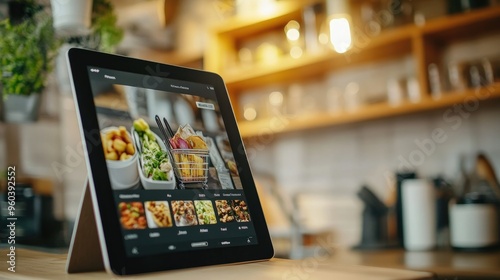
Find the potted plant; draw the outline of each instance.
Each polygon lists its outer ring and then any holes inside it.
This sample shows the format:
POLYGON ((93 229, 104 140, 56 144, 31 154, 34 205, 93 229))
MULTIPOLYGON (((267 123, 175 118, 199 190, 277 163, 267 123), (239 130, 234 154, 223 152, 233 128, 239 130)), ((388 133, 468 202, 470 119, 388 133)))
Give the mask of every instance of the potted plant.
POLYGON ((79 0, 67 1, 51 0, 54 20, 54 25, 57 35, 64 38, 67 43, 91 49, 107 52, 114 52, 116 46, 121 40, 123 36, 123 30, 116 25, 117 17, 114 11, 112 3, 108 0, 79 0))
POLYGON ((114 52, 117 44, 122 40, 123 36, 123 30, 116 25, 117 20, 117 16, 114 12, 113 6, 109 0, 94 0, 92 10, 92 23, 93 35, 98 43, 96 49, 101 51, 108 52, 114 52))
MULTIPOLYGON (((114 11, 113 6, 109 0, 85 0, 85 2, 90 1, 90 5, 85 4, 85 7, 91 7, 91 12, 88 16, 88 21, 90 22, 90 26, 87 32, 80 32, 83 28, 76 29, 72 32, 70 28, 60 32, 56 26, 56 32, 58 36, 63 37, 64 44, 62 46, 57 59, 56 68, 56 73, 59 84, 59 88, 62 93, 70 94, 71 91, 65 54, 70 47, 81 47, 106 52, 113 53, 116 47, 123 37, 123 30, 116 25, 117 17, 114 11)), ((67 13, 63 9, 73 10, 78 8, 80 4, 76 4, 71 1, 67 1, 62 5, 56 9, 53 4, 52 8, 53 12, 67 13)), ((52 2, 60 2, 56 0, 52 0, 52 2)), ((58 17, 55 13, 53 17, 58 17)))
POLYGON ((54 58, 59 44, 54 35, 52 24, 52 18, 41 10, 14 23, 10 19, 6 19, 0 22, 0 34, 2 34, 0 41, 0 85, 2 93, 3 105, 3 117, 6 122, 28 122, 37 120, 40 101, 40 96, 45 87, 46 78, 51 69, 54 58))
POLYGON ((50 0, 54 22, 54 27, 58 35, 63 36, 81 36, 90 34, 92 3, 92 0, 70 0, 72 1, 50 0))

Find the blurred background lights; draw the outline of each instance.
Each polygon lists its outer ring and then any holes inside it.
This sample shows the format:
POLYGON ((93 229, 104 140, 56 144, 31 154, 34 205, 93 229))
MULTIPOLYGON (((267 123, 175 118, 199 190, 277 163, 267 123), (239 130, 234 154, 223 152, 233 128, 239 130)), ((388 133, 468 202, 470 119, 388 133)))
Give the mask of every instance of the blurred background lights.
POLYGON ((274 106, 278 106, 282 105, 283 101, 283 95, 282 93, 278 91, 273 91, 269 96, 269 100, 270 104, 274 106))
POLYGON ((297 59, 295 58, 300 58, 302 56, 303 52, 302 48, 298 46, 295 46, 290 49, 290 55, 291 57, 297 59))
POLYGON ((324 45, 328 44, 329 40, 329 38, 327 34, 323 33, 320 33, 318 37, 318 41, 323 45, 324 45))
POLYGON ((344 53, 351 47, 352 41, 351 35, 350 26, 348 19, 344 17, 335 18, 331 19, 329 24, 330 26, 330 40, 332 44, 335 51, 339 53, 344 53))
POLYGON ((257 5, 259 13, 262 15, 271 15, 276 12, 276 8, 275 1, 273 0, 259 0, 261 1, 257 1, 257 5))
POLYGON ((291 21, 289 21, 285 27, 285 31, 287 39, 291 41, 297 41, 300 37, 300 33, 299 28, 300 30, 300 25, 297 21, 293 20, 291 21))
POLYGON ((257 116, 257 112, 253 106, 249 106, 244 108, 244 117, 247 121, 251 121, 255 120, 257 116))
POLYGON ((332 46, 334 50, 338 53, 345 53, 351 48, 352 42, 350 26, 350 5, 348 0, 326 0, 326 11, 328 16, 326 29, 327 28, 329 35, 329 39, 332 46))

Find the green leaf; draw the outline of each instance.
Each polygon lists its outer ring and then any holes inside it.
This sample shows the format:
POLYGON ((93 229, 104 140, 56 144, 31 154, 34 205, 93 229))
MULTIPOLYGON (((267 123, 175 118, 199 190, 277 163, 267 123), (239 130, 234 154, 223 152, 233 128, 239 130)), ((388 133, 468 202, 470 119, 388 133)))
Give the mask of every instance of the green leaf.
POLYGON ((52 19, 50 15, 44 12, 40 11, 32 16, 17 24, 13 24, 7 19, 0 22, 0 33, 2 36, 0 39, 0 85, 1 83, 4 99, 8 94, 21 95, 29 95, 33 93, 40 93, 45 87, 45 83, 47 75, 52 68, 56 52, 61 42, 55 36, 52 24, 52 19))

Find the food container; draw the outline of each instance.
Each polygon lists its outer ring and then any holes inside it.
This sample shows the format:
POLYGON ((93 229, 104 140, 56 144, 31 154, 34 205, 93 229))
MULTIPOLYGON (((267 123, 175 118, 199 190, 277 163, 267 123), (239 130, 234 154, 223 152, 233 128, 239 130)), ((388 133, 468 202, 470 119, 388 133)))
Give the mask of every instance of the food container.
POLYGON ((138 163, 138 168, 139 172, 140 180, 145 190, 160 190, 171 189, 169 190, 175 189, 176 185, 175 184, 174 174, 172 170, 169 173, 169 177, 173 179, 169 181, 165 181, 153 180, 152 179, 146 177, 141 169, 140 165, 138 163))
MULTIPOLYGON (((132 187, 138 184, 139 180, 139 175, 136 167, 138 162, 138 152, 136 151, 132 157, 126 160, 106 160, 109 175, 112 189, 117 190, 127 189, 132 187)), ((116 127, 108 127, 101 130, 101 133, 105 134, 111 130, 119 128, 116 127)))
MULTIPOLYGON (((141 160, 136 162, 137 166, 136 169, 138 171, 142 185, 146 190, 156 190, 175 189, 176 185, 175 180, 175 176, 173 170, 170 170, 169 175, 171 179, 170 181, 164 181, 154 180, 145 176, 142 167, 142 154, 141 156, 141 160)), ((168 153, 164 143, 160 137, 153 132, 152 132, 157 142, 162 150, 168 153)), ((142 147, 142 143, 136 143, 136 147, 142 147)), ((132 134, 135 132, 132 128, 131 132, 132 134)), ((133 137, 133 141, 137 140, 133 137)))
POLYGON ((401 191, 402 204, 403 224, 404 246, 407 251, 422 251, 434 249, 437 244, 436 217, 436 200, 434 187, 427 180, 421 179, 408 179, 403 181, 401 191))
POLYGON ((498 223, 498 214, 496 205, 487 201, 484 196, 478 195, 472 193, 467 196, 456 201, 451 201, 449 205, 451 247, 456 250, 472 250, 477 251, 495 248, 499 244, 498 223))

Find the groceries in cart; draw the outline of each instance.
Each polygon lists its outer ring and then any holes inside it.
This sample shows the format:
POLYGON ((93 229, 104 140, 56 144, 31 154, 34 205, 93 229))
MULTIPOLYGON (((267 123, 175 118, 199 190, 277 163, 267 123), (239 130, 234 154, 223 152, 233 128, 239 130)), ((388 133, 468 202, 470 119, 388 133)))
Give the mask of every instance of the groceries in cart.
POLYGON ((186 183, 201 183, 203 188, 208 188, 208 164, 209 152, 208 147, 201 132, 196 133, 190 125, 188 124, 179 127, 175 135, 167 120, 163 117, 163 124, 158 114, 154 117, 163 137, 164 142, 167 149, 171 155, 171 160, 173 163, 173 169, 180 189, 184 189, 186 183))
POLYGON ((170 142, 172 149, 191 149, 208 150, 208 147, 204 139, 201 135, 197 135, 193 129, 189 124, 183 125, 185 126, 180 126, 174 136, 170 140, 170 142))
POLYGON ((208 176, 208 162, 209 152, 207 144, 202 135, 196 134, 190 125, 187 124, 183 126, 180 126, 172 138, 169 139, 170 146, 174 161, 174 171, 179 179, 180 183, 194 183, 198 182, 203 184, 204 187, 206 187, 208 176))

